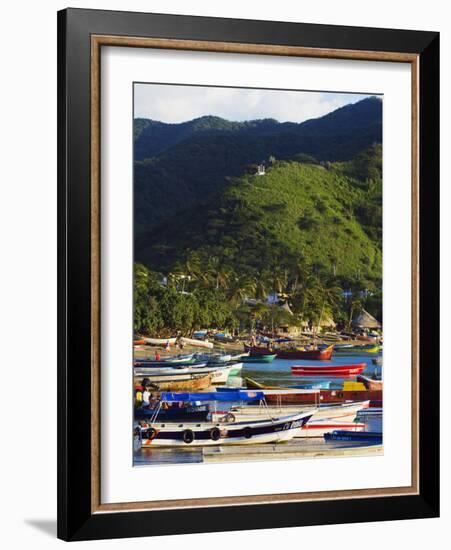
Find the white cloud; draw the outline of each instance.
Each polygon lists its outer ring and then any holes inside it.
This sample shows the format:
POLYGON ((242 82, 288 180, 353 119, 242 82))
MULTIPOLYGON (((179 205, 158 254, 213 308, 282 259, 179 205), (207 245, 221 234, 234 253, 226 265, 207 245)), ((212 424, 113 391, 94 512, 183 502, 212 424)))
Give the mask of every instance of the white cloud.
POLYGON ((169 123, 181 122, 207 115, 212 115, 235 121, 249 120, 263 118, 274 118, 282 122, 286 121, 301 122, 307 119, 322 116, 344 105, 359 101, 369 95, 331 92, 313 92, 255 89, 172 85, 148 84, 135 84, 135 117, 149 118, 169 123))

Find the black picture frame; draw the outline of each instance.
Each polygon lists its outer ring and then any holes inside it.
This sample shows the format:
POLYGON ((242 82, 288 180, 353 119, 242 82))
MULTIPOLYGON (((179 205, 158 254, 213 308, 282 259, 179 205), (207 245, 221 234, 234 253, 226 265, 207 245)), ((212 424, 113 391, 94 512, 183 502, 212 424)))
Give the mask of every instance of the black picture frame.
POLYGON ((431 32, 322 25, 77 9, 68 9, 58 12, 58 373, 58 537, 65 540, 80 540, 236 530, 437 517, 439 513, 439 280, 439 33, 431 32), (410 53, 418 55, 419 63, 418 95, 419 99, 418 139, 419 143, 419 361, 419 491, 417 495, 227 506, 178 509, 93 513, 91 505, 91 370, 92 335, 91 330, 91 119, 90 115, 91 35, 106 35, 274 45, 343 50, 410 53))

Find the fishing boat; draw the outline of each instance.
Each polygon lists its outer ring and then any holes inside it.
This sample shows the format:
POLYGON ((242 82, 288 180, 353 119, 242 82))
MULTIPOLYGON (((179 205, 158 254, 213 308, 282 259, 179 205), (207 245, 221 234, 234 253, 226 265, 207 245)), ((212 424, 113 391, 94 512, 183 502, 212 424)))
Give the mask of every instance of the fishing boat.
POLYGON ((365 369, 366 365, 365 363, 358 363, 360 364, 342 365, 300 365, 292 366, 291 369, 292 374, 298 376, 322 376, 326 377, 337 376, 341 377, 358 375, 365 369))
POLYGON ((213 354, 215 355, 210 355, 208 358, 208 363, 211 364, 217 364, 226 363, 230 361, 231 361, 232 357, 230 354, 223 354, 225 355, 217 354, 213 354))
POLYGON ((324 439, 329 442, 331 441, 348 442, 358 442, 375 445, 382 444, 382 432, 371 432, 369 431, 357 432, 338 430, 332 430, 334 431, 324 434, 324 439))
MULTIPOLYGON (((304 393, 296 393, 294 387, 281 387, 264 385, 250 378, 246 377, 244 380, 247 388, 259 390, 271 390, 275 393, 266 396, 267 403, 298 404, 315 404, 318 398, 314 394, 304 393)), ((349 391, 337 389, 311 390, 314 391, 319 391, 319 398, 321 403, 343 403, 349 401, 370 401, 370 407, 373 402, 380 406, 382 402, 382 391, 349 391)))
POLYGON ((133 343, 135 346, 139 346, 144 345, 146 344, 146 340, 144 339, 134 339, 133 343))
POLYGON ((243 362, 238 362, 234 363, 230 363, 226 365, 231 367, 231 369, 229 375, 230 376, 235 376, 239 374, 242 370, 243 366, 243 362))
MULTIPOLYGON (((225 411, 220 411, 216 410, 211 412, 212 419, 219 421, 227 419, 230 421, 242 421, 246 419, 255 420, 264 417, 269 417, 276 418, 282 415, 295 414, 304 411, 312 411, 312 417, 310 422, 317 421, 352 422, 360 412, 368 409, 369 401, 345 403, 329 404, 303 405, 301 410, 300 405, 294 406, 288 406, 280 403, 276 405, 267 402, 269 397, 273 394, 274 390, 266 390, 262 392, 266 400, 256 406, 255 404, 235 406, 225 411)), ((225 391, 224 395, 228 395, 225 391)))
MULTIPOLYGON (((210 410, 208 404, 203 405, 189 404, 187 405, 183 404, 183 406, 172 406, 168 408, 162 408, 159 412, 159 422, 200 422, 207 421, 210 414, 210 410)), ((156 409, 155 407, 136 407, 134 413, 134 418, 137 420, 147 420, 151 418, 155 415, 156 409)))
POLYGON ((166 358, 162 358, 158 360, 154 360, 146 358, 134 358, 134 366, 141 367, 157 367, 155 368, 169 367, 188 366, 193 365, 200 364, 200 361, 192 355, 183 357, 166 358))
POLYGON ((311 419, 304 427, 296 437, 299 438, 323 437, 325 433, 328 433, 333 430, 360 432, 365 430, 365 423, 361 422, 345 421, 341 420, 325 419, 317 420, 311 419))
POLYGON ((364 401, 358 401, 339 403, 329 403, 325 404, 321 403, 314 415, 314 420, 327 419, 340 419, 344 420, 349 419, 353 420, 362 410, 368 410, 370 403, 369 399, 364 401))
MULTIPOLYGON (((142 447, 178 447, 224 445, 242 445, 283 442, 290 440, 298 434, 311 417, 314 411, 302 412, 273 419, 246 420, 242 422, 182 422, 158 422, 158 408, 154 416, 146 423, 141 423, 142 447)), ((160 405, 164 402, 221 401, 260 401, 264 399, 264 392, 244 391, 235 392, 179 393, 162 393, 160 405)))
POLYGON ((214 371, 219 369, 219 367, 208 367, 206 363, 197 363, 196 365, 180 366, 167 366, 151 367, 139 365, 134 367, 134 376, 145 376, 151 378, 159 378, 161 377, 168 378, 172 377, 176 379, 183 375, 196 374, 202 374, 213 373, 214 371))
POLYGON ((251 355, 242 358, 242 361, 246 363, 267 363, 271 362, 276 358, 276 354, 269 354, 267 355, 263 355, 249 356, 251 355))
POLYGON ((156 378, 148 377, 148 382, 143 379, 147 377, 140 379, 135 377, 135 382, 139 382, 141 385, 145 385, 156 391, 195 391, 209 388, 212 384, 212 375, 208 373, 204 374, 197 374, 183 375, 177 378, 167 379, 169 378, 156 378))
POLYGON ((212 383, 215 384, 219 384, 226 383, 232 369, 232 365, 216 365, 208 366, 207 363, 197 363, 191 366, 176 366, 159 368, 151 367, 145 367, 139 366, 134 368, 134 372, 135 376, 144 376, 148 378, 152 381, 177 381, 187 379, 192 375, 200 375, 210 374, 212 383))
POLYGON ((206 340, 199 340, 182 337, 180 340, 183 345, 187 345, 188 346, 205 348, 209 349, 213 349, 214 345, 213 343, 206 340))
POLYGON ((329 389, 331 384, 331 382, 327 380, 323 380, 319 381, 311 382, 308 383, 296 385, 292 386, 293 389, 329 389))
POLYGON ((362 375, 358 375, 357 380, 361 382, 365 385, 366 389, 375 391, 384 389, 383 388, 383 381, 367 377, 367 376, 362 375))
POLYGON ((278 359, 284 359, 317 360, 331 360, 333 349, 333 345, 329 346, 325 349, 309 350, 285 349, 271 349, 267 347, 251 346, 244 344, 245 351, 249 351, 251 357, 276 354, 278 359))
POLYGON ((246 352, 248 352, 250 357, 253 357, 269 355, 274 354, 274 350, 264 346, 250 346, 246 344, 244 344, 244 348, 246 352))
POLYGON ((334 346, 332 345, 323 349, 311 350, 293 350, 289 349, 283 350, 276 350, 276 354, 278 359, 305 360, 330 360, 332 356, 334 346))
POLYGON ((383 409, 381 408, 371 408, 370 406, 370 408, 358 411, 357 416, 358 420, 367 420, 371 418, 382 417, 383 415, 383 409))
MULTIPOLYGON (((156 346, 160 346, 164 347, 168 345, 175 345, 177 342, 177 338, 168 338, 164 339, 158 338, 154 338, 142 337, 146 344, 156 346)), ((195 347, 199 347, 211 349, 213 348, 213 343, 206 341, 199 340, 182 337, 179 340, 181 344, 195 347)))
POLYGON ((345 348, 339 348, 334 351, 341 355, 357 355, 374 354, 380 352, 380 347, 372 345, 370 346, 356 346, 345 348))
POLYGON ((169 342, 169 345, 174 345, 178 339, 174 338, 169 338, 163 339, 144 337, 141 339, 145 340, 146 344, 150 345, 161 346, 166 346, 169 342))

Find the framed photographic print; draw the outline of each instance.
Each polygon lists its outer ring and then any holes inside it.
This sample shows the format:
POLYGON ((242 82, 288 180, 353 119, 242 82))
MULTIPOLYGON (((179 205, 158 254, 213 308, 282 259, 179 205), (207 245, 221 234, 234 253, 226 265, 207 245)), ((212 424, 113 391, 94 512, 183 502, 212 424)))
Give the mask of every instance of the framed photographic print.
POLYGON ((58 537, 76 540, 431 517, 439 514, 438 268, 439 35, 431 32, 70 9, 58 13, 59 125, 59 454, 58 537))

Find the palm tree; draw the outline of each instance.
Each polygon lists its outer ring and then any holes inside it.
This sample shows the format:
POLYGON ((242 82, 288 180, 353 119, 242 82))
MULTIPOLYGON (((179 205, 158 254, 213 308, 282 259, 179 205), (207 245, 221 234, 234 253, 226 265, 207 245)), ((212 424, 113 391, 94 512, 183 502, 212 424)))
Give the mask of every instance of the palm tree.
POLYGON ((137 292, 143 292, 147 291, 149 282, 149 272, 147 268, 142 264, 136 262, 134 272, 134 287, 137 292))
POLYGON ((338 285, 334 283, 323 283, 319 281, 319 288, 322 296, 322 300, 321 311, 318 323, 318 330, 319 330, 326 305, 332 308, 340 299, 342 293, 342 289, 338 285))
POLYGON ((287 285, 287 280, 288 278, 286 270, 277 265, 271 271, 269 280, 273 293, 277 295, 285 292, 287 285))
POLYGON ((235 305, 242 303, 246 299, 255 296, 256 286, 254 280, 248 277, 244 276, 240 278, 236 277, 232 282, 228 289, 228 296, 231 303, 235 305))
POLYGON ((231 268, 221 263, 220 259, 215 256, 210 258, 208 265, 207 277, 213 279, 216 291, 220 288, 227 289, 229 282, 232 272, 231 268))
POLYGON ((255 296, 257 300, 264 300, 266 301, 268 294, 268 286, 269 286, 268 282, 265 277, 262 273, 258 278, 254 278, 255 290, 255 296))
POLYGON ((352 323, 352 319, 354 315, 354 312, 363 310, 363 304, 360 296, 358 295, 354 295, 353 293, 353 295, 350 302, 350 312, 348 324, 348 329, 350 329, 352 323))

